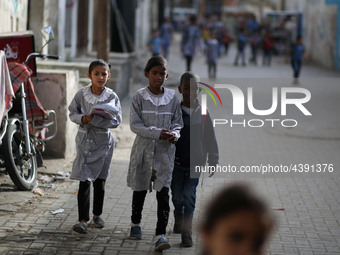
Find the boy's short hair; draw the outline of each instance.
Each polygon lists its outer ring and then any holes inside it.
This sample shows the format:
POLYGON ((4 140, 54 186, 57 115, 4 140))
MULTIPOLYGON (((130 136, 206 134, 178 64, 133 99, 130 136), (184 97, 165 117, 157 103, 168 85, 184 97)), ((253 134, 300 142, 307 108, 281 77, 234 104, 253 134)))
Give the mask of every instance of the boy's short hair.
POLYGON ((185 81, 190 81, 192 79, 193 79, 192 81, 194 81, 197 85, 198 80, 199 82, 199 77, 195 74, 191 72, 188 71, 188 72, 183 73, 180 80, 180 86, 182 86, 185 81))
POLYGON ((266 203, 260 198, 255 195, 251 189, 244 184, 235 184, 221 190, 209 204, 206 211, 206 216, 204 221, 202 225, 204 231, 208 233, 215 227, 218 222, 231 215, 238 212, 242 211, 255 212, 260 214, 264 216, 265 220, 264 225, 265 232, 270 232, 275 221, 273 216, 266 203))

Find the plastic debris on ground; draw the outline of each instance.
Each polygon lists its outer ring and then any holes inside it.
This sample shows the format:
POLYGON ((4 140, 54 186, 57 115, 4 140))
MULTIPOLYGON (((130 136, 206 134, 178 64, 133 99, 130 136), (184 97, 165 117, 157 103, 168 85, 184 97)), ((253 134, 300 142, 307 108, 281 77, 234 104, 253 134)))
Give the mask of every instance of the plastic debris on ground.
POLYGON ((51 212, 53 215, 59 214, 64 212, 64 209, 61 208, 56 210, 51 212))
POLYGON ((39 196, 44 196, 44 194, 40 188, 37 188, 31 191, 35 194, 41 195, 39 196))
POLYGON ((50 182, 54 181, 54 178, 50 177, 46 175, 44 175, 39 177, 38 176, 38 180, 42 182, 50 182))
POLYGON ((69 177, 70 175, 70 173, 68 172, 63 172, 59 171, 58 173, 57 171, 57 175, 64 177, 69 177))

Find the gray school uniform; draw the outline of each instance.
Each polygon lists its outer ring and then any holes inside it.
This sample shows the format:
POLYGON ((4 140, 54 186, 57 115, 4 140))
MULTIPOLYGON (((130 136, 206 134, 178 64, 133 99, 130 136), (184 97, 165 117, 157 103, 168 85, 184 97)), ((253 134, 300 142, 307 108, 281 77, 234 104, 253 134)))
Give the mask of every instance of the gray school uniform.
POLYGON ((72 101, 68 108, 70 112, 69 117, 75 123, 79 125, 78 132, 76 136, 76 144, 77 154, 73 163, 71 179, 82 181, 93 181, 98 178, 103 179, 107 179, 109 173, 109 169, 113 153, 114 145, 114 141, 111 133, 110 128, 115 128, 121 123, 122 117, 120 102, 118 97, 111 89, 106 87, 100 96, 96 95, 91 92, 91 84, 79 90, 72 101), (88 124, 84 125, 81 122, 82 116, 88 114, 93 106, 101 104, 110 104, 110 109, 115 115, 114 119, 109 119, 96 115, 93 118, 88 124))
POLYGON ((183 128, 182 114, 179 101, 176 96, 174 90, 164 88, 164 93, 161 95, 155 95, 147 88, 143 88, 138 90, 132 99, 130 114, 130 127, 133 132, 137 134, 131 152, 130 161, 127 178, 127 184, 135 191, 151 190, 151 178, 153 178, 153 189, 159 191, 164 187, 170 187, 175 155, 175 145, 163 140, 158 139, 162 129, 171 130, 179 139, 182 126, 183 128))

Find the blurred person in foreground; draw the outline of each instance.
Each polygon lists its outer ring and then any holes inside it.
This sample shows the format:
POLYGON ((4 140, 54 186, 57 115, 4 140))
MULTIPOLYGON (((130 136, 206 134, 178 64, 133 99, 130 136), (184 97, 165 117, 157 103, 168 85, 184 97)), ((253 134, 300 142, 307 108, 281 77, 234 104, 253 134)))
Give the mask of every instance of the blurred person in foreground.
POLYGON ((203 255, 259 255, 264 254, 264 250, 266 242, 273 228, 274 223, 274 219, 269 209, 261 199, 254 195, 254 192, 243 185, 239 184, 236 184, 224 189, 217 194, 208 205, 203 222, 201 226, 201 230, 203 234, 203 255))

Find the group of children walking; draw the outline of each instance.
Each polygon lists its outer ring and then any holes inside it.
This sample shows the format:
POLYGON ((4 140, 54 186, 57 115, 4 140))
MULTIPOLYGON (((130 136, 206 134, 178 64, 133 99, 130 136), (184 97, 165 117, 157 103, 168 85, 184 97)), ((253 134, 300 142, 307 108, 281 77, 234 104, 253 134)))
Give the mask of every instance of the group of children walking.
MULTIPOLYGON (((165 59, 158 55, 150 58, 145 67, 144 73, 149 83, 147 87, 138 90, 132 99, 130 111, 130 129, 137 135, 132 147, 127 177, 127 185, 133 190, 130 238, 137 240, 142 239, 142 214, 145 198, 148 191, 156 190, 157 206, 157 217, 155 250, 160 251, 171 248, 165 236, 170 212, 169 198, 169 192, 171 188, 175 222, 173 232, 181 234, 182 246, 187 247, 192 246, 192 221, 196 200, 196 188, 199 182, 199 175, 193 175, 193 165, 205 165, 208 158, 209 165, 217 165, 219 157, 217 144, 211 119, 208 112, 205 118, 201 118, 201 109, 197 97, 199 92, 196 77, 193 73, 187 72, 182 75, 178 89, 182 96, 182 103, 176 96, 174 90, 162 87, 168 76, 168 67, 165 59), (190 142, 190 137, 196 138, 190 142)), ((90 187, 93 182, 93 222, 96 227, 102 228, 105 224, 101 218, 105 189, 105 182, 108 176, 114 146, 114 142, 109 129, 117 127, 121 122, 122 113, 118 96, 109 88, 105 87, 110 75, 110 67, 104 60, 96 60, 90 64, 88 73, 91 83, 77 92, 69 107, 70 119, 79 126, 76 138, 77 154, 73 164, 71 179, 79 180, 78 203, 79 222, 73 226, 73 230, 79 233, 87 233, 90 205, 90 187), (111 114, 103 114, 97 109, 104 109, 111 114)))

